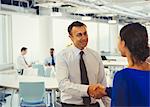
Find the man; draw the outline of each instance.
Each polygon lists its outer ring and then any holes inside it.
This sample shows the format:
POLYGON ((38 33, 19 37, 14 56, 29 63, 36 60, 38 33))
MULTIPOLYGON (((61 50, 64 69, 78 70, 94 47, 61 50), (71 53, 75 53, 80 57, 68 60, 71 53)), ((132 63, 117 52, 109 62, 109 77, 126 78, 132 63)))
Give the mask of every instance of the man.
POLYGON ((55 66, 55 62, 54 53, 54 48, 50 48, 50 57, 47 57, 44 62, 45 66, 51 66, 51 65, 55 66))
POLYGON ((23 74, 23 70, 28 68, 32 66, 29 64, 28 63, 25 58, 25 56, 27 53, 27 48, 26 47, 22 47, 21 50, 21 55, 19 55, 17 59, 17 64, 19 71, 20 69, 21 76, 23 74))
MULTIPOLYGON (((94 85, 88 85, 91 84, 95 84, 100 83, 106 86, 106 80, 104 71, 104 67, 101 60, 100 55, 92 49, 86 48, 88 41, 88 36, 86 28, 86 25, 78 21, 76 21, 69 25, 68 30, 69 36, 73 43, 73 45, 65 49, 59 53, 57 58, 56 61, 56 76, 59 84, 59 88, 61 92, 61 97, 62 107, 99 107, 99 103, 94 99, 90 97, 88 93, 91 93, 94 87, 94 85)), ((109 101, 105 98, 103 98, 103 103, 104 101, 105 105, 109 103, 109 101)))

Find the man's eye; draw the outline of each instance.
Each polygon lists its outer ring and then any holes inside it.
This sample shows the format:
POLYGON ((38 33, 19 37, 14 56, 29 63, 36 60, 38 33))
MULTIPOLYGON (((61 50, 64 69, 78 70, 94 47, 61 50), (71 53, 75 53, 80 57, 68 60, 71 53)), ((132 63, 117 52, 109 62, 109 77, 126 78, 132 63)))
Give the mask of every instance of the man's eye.
POLYGON ((87 32, 85 32, 84 35, 87 35, 87 32))
POLYGON ((76 35, 79 36, 79 37, 83 35, 80 33, 76 35))

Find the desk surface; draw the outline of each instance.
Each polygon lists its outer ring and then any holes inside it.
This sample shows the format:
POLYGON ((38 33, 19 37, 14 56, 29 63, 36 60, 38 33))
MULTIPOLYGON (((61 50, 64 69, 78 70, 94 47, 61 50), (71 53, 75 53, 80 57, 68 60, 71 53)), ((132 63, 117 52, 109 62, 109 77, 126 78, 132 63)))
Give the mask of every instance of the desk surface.
POLYGON ((58 87, 58 83, 56 79, 56 78, 43 77, 33 76, 20 76, 12 75, 0 74, 0 86, 11 88, 18 89, 19 87, 19 82, 43 82, 45 83, 45 87, 47 90, 52 89, 57 89, 58 87))
POLYGON ((127 61, 112 61, 107 60, 103 61, 103 64, 106 66, 127 66, 128 65, 127 61))

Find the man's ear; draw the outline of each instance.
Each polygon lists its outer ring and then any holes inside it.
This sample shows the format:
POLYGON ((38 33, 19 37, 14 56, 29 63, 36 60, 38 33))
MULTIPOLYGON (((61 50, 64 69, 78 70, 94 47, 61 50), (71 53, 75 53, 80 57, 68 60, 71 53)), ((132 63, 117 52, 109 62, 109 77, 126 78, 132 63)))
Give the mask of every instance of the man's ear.
POLYGON ((71 35, 68 36, 71 38, 71 35))
POLYGON ((73 36, 71 35, 69 35, 69 36, 72 41, 73 36))

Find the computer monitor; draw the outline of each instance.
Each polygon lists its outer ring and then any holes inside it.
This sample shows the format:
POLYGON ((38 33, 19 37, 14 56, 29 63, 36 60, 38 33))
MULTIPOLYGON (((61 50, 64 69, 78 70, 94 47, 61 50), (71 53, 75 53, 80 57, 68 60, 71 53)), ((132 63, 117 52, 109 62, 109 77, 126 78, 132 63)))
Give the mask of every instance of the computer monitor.
POLYGON ((102 60, 107 60, 106 56, 101 56, 102 60))

